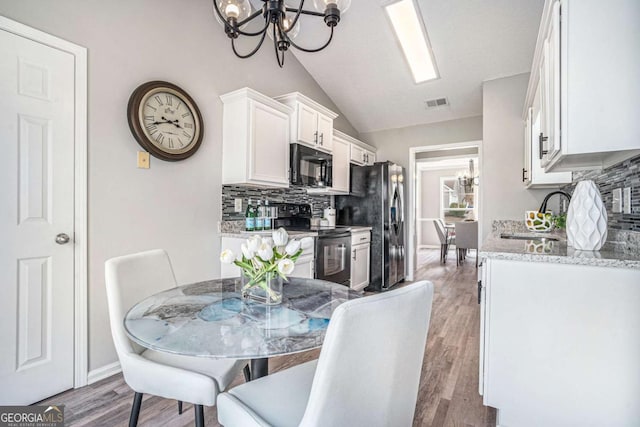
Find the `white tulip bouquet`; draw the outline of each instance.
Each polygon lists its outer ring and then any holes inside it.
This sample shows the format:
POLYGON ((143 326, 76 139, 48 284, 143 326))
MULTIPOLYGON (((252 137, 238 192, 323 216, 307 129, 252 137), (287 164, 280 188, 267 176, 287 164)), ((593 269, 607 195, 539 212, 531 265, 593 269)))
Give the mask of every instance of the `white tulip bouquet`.
POLYGON ((286 281, 288 275, 292 273, 295 266, 295 262, 304 250, 313 245, 313 238, 307 237, 300 240, 293 239, 289 240, 288 234, 283 227, 273 231, 272 237, 262 237, 258 235, 251 236, 246 242, 241 245, 241 254, 235 254, 230 249, 226 249, 221 252, 220 261, 227 264, 234 264, 240 267, 248 282, 243 284, 242 291, 243 298, 252 287, 260 287, 268 297, 268 303, 277 303, 281 301, 281 295, 270 287, 271 280, 279 277, 286 281))

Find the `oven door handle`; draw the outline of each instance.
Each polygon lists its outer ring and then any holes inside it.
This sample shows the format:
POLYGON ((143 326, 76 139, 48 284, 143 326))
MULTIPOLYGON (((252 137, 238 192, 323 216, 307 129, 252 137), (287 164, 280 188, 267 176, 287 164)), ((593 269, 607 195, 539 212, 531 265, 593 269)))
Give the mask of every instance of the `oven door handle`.
POLYGON ((349 237, 350 239, 351 233, 352 232, 341 232, 343 233, 331 234, 318 236, 319 241, 320 240, 342 238, 349 237))

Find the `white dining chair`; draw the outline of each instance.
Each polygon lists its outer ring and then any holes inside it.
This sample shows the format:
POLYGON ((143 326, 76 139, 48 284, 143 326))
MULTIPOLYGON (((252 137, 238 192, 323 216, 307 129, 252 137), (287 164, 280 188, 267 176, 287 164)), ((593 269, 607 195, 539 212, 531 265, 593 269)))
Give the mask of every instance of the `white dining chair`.
POLYGON ((477 253, 478 249, 478 221, 463 221, 455 223, 456 241, 456 245, 457 265, 459 266, 462 261, 466 258, 466 252, 471 249, 476 249, 476 268, 478 264, 478 257, 477 253))
POLYGON ((433 283, 422 281, 394 290, 346 302, 336 308, 331 318, 319 359, 296 366, 236 387, 218 396, 218 420, 224 427, 271 426, 278 427, 301 426, 305 427, 320 426, 346 427, 355 426, 411 426, 415 409, 433 297, 433 283))
POLYGON ((449 247, 453 242, 453 237, 449 235, 444 223, 441 219, 435 219, 433 222, 441 245, 440 260, 441 263, 446 263, 449 247))
POLYGON ((127 312, 134 304, 151 295, 176 286, 176 279, 167 253, 163 249, 144 252, 110 259, 105 264, 106 287, 111 329, 113 339, 125 381, 135 393, 129 424, 130 427, 137 425, 143 394, 149 394, 179 401, 179 411, 182 412, 182 401, 194 404, 196 427, 204 426, 204 406, 215 406, 217 395, 227 387, 247 362, 242 360, 228 359, 215 360, 173 354, 145 349, 130 340, 126 334, 123 321, 127 312))

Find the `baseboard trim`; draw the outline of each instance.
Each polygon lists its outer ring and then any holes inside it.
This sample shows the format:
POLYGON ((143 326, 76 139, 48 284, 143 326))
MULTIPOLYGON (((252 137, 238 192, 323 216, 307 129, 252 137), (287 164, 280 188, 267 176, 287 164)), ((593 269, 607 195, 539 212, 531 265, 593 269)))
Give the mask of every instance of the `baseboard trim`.
POLYGON ((88 372, 88 379, 87 383, 90 385, 104 379, 121 372, 121 367, 119 362, 114 362, 88 372))

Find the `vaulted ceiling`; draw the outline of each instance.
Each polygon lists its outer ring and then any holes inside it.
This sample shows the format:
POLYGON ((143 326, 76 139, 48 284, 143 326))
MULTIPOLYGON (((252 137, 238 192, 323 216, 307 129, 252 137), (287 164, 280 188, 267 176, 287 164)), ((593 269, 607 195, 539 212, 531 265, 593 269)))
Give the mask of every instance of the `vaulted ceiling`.
MULTIPOLYGON (((359 132, 366 132, 482 115, 482 81, 494 79, 530 71, 540 18, 544 0, 416 0, 427 30, 441 78, 416 85, 382 6, 391 2, 384 0, 352 0, 351 6, 336 29, 332 44, 323 51, 311 54, 292 50, 296 57, 331 98, 359 132), (425 107, 426 99, 447 97, 451 106, 428 111, 425 107)), ((327 27, 306 16, 296 43, 306 46, 318 45, 327 36, 327 27)))

